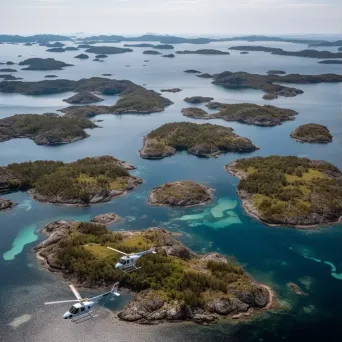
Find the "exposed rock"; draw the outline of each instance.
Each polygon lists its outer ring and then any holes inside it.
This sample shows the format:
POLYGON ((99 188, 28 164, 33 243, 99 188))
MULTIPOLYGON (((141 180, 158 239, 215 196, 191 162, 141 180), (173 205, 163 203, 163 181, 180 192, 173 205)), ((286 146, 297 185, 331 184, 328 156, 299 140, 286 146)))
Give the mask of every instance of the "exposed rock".
POLYGON ((86 91, 85 91, 74 95, 67 99, 62 100, 70 104, 86 104, 103 101, 103 99, 95 95, 90 92, 86 91))
POLYGON ((17 204, 11 200, 5 199, 0 197, 0 211, 3 210, 11 208, 15 206, 17 204))
POLYGON ((307 293, 306 293, 297 285, 293 283, 288 283, 287 285, 292 291, 298 295, 307 295, 307 293))
POLYGON ((263 99, 267 100, 271 100, 279 98, 277 97, 279 96, 273 93, 267 93, 263 95, 263 99))
POLYGON ((112 225, 120 221, 122 219, 117 214, 113 213, 105 213, 107 214, 102 214, 98 215, 91 219, 91 222, 98 223, 106 225, 112 225))
POLYGON ((196 107, 192 107, 188 108, 183 108, 182 111, 183 115, 191 118, 200 119, 209 119, 211 118, 209 114, 207 112, 200 108, 196 107))

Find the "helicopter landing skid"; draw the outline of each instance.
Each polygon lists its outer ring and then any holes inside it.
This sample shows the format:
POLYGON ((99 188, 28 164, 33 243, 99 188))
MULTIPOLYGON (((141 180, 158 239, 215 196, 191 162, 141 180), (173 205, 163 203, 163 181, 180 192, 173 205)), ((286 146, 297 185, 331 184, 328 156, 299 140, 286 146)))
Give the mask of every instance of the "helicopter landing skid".
POLYGON ((142 267, 131 266, 129 267, 125 268, 127 269, 122 269, 122 271, 126 273, 130 273, 141 268, 142 267))
POLYGON ((82 315, 77 318, 71 320, 72 322, 77 324, 82 323, 86 321, 97 317, 99 315, 92 315, 91 312, 87 312, 89 313, 86 313, 82 315))

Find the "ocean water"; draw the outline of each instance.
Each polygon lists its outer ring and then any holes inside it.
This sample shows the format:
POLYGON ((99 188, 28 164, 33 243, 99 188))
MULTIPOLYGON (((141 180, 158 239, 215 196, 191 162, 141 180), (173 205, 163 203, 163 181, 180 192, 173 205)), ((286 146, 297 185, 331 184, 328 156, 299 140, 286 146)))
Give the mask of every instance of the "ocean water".
MULTIPOLYGON (((224 165, 237 158, 272 154, 306 156, 310 158, 327 160, 342 169, 342 141, 341 84, 293 85, 304 90, 304 94, 291 98, 282 98, 269 102, 262 99, 263 92, 255 90, 233 91, 212 85, 210 81, 182 72, 187 69, 197 69, 204 72, 215 73, 227 70, 263 73, 271 69, 280 69, 292 73, 314 74, 325 73, 342 73, 341 65, 319 65, 316 59, 278 56, 265 53, 250 52, 247 56, 233 50, 230 56, 177 56, 173 59, 142 55, 143 48, 135 48, 133 53, 110 56, 102 63, 72 58, 83 51, 59 53, 46 52, 45 47, 2 44, 0 48, 0 62, 11 60, 15 62, 30 57, 51 57, 76 65, 60 71, 44 72, 20 71, 15 74, 27 80, 40 80, 47 74, 57 74, 59 78, 76 79, 110 73, 117 79, 127 79, 157 91, 164 88, 181 87, 181 93, 163 93, 175 103, 161 113, 145 115, 98 115, 95 120, 101 119, 100 128, 89 130, 90 138, 70 144, 52 147, 38 146, 28 139, 15 139, 0 144, 0 165, 31 160, 44 159, 71 161, 88 156, 112 155, 137 166, 136 174, 144 179, 144 183, 126 196, 106 203, 83 208, 74 208, 36 202, 25 192, 5 193, 3 197, 14 200, 18 205, 12 209, 0 213, 0 340, 6 342, 17 340, 24 341, 144 341, 300 341, 340 341, 342 337, 341 317, 342 313, 342 254, 341 250, 342 224, 302 230, 285 227, 269 227, 250 217, 244 212, 236 193, 237 179, 224 171, 224 165), (282 310, 269 312, 248 322, 224 322, 207 327, 190 324, 167 324, 155 326, 140 326, 118 321, 114 312, 130 300, 130 295, 124 292, 120 299, 103 303, 97 310, 98 318, 78 325, 63 321, 61 317, 67 306, 43 306, 45 301, 71 298, 67 285, 61 277, 46 272, 38 266, 32 248, 45 237, 40 234, 40 229, 49 222, 60 219, 87 220, 98 214, 114 211, 125 219, 119 224, 112 226, 111 230, 138 229, 159 226, 182 233, 181 240, 198 253, 216 251, 230 256, 240 263, 257 280, 273 287, 282 306, 282 310), (217 101, 229 103, 248 102, 260 104, 269 103, 276 106, 294 109, 300 112, 295 120, 273 128, 252 126, 215 120, 210 122, 234 128, 236 133, 251 139, 261 149, 253 153, 243 154, 229 153, 213 159, 198 158, 184 152, 163 160, 153 161, 140 159, 138 151, 142 146, 143 135, 165 123, 185 121, 203 122, 183 117, 180 110, 187 105, 183 102, 185 96, 212 96, 217 101), (152 207, 147 204, 147 197, 152 188, 166 182, 189 179, 203 183, 215 189, 213 203, 205 206, 183 209, 152 207), (288 136, 298 125, 313 122, 326 125, 334 135, 333 142, 327 145, 299 144, 288 136), (289 281, 297 284, 309 295, 300 297, 286 287, 289 281)), ((0 118, 19 113, 34 113, 55 112, 67 105, 62 101, 74 93, 68 93, 36 97, 0 93, 0 118)), ((226 49, 231 46, 251 44, 244 42, 226 42, 196 46, 186 44, 178 45, 175 50, 206 48, 226 49)), ((292 50, 306 49, 302 44, 260 42, 252 45, 264 45, 292 50)), ((104 104, 114 104, 118 97, 106 96, 104 104)), ((97 292, 83 289, 84 294, 97 292)), ((19 70, 18 64, 11 67, 19 70)), ((337 48, 323 48, 333 51, 337 48)))

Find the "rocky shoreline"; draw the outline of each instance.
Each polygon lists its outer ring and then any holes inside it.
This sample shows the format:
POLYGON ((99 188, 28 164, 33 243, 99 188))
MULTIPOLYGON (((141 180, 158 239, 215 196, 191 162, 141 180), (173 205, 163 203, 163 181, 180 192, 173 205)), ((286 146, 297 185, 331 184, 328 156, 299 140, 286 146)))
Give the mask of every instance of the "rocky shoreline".
POLYGON ((0 211, 12 208, 17 204, 11 200, 5 199, 0 197, 0 211))

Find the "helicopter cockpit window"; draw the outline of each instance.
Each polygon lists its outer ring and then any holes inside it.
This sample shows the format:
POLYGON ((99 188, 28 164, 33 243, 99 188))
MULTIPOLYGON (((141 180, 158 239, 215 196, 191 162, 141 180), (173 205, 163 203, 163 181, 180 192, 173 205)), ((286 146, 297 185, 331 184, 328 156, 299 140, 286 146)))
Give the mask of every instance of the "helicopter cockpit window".
POLYGON ((77 314, 78 312, 78 308, 77 308, 73 306, 69 309, 69 312, 72 314, 77 314))
POLYGON ((120 262, 123 266, 124 265, 126 264, 126 260, 122 258, 121 260, 120 258, 120 262))

